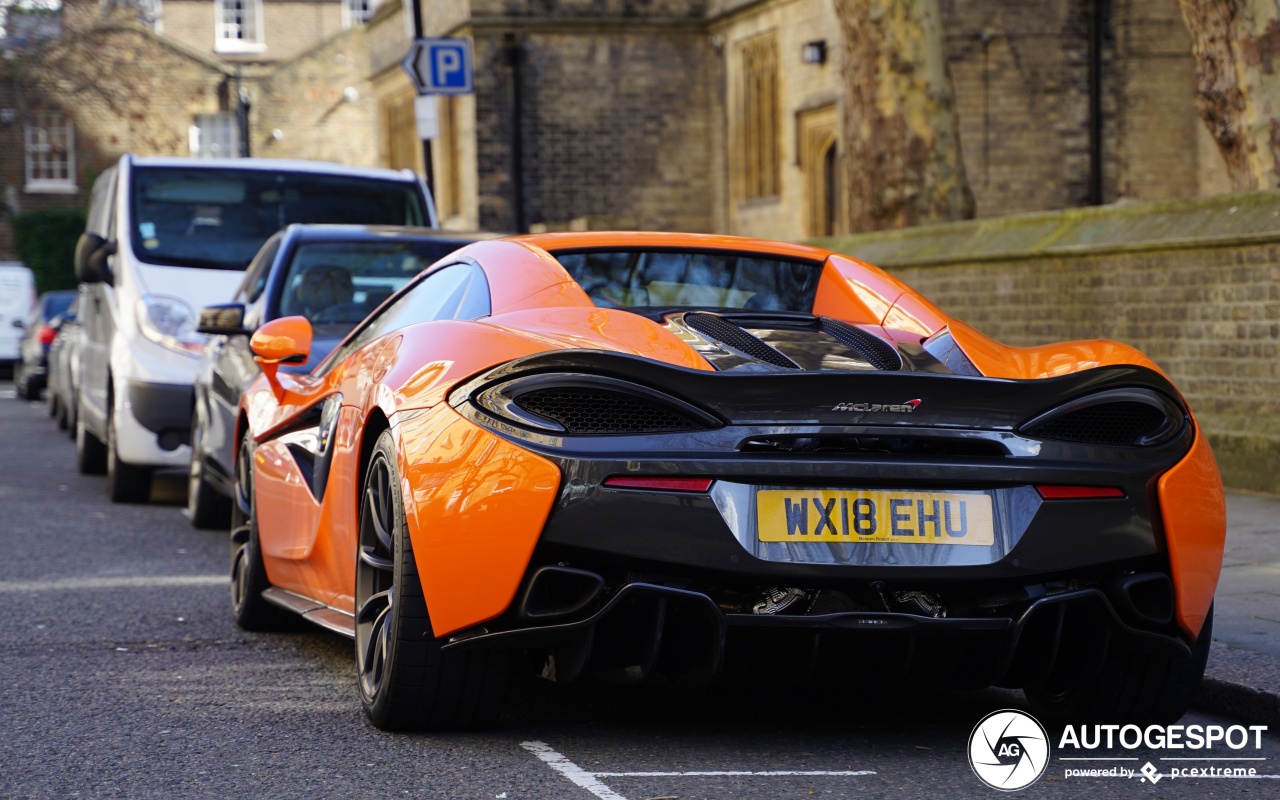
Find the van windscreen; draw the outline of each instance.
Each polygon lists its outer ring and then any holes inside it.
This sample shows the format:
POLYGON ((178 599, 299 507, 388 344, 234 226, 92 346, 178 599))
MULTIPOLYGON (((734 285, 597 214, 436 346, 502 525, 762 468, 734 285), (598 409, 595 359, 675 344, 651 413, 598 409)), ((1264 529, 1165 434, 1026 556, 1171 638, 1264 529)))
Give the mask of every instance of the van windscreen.
POLYGON ((135 255, 145 263, 242 271, 265 241, 280 228, 292 223, 315 223, 389 225, 427 225, 426 210, 416 186, 412 182, 310 173, 224 168, 137 167, 132 176, 131 241, 135 255))

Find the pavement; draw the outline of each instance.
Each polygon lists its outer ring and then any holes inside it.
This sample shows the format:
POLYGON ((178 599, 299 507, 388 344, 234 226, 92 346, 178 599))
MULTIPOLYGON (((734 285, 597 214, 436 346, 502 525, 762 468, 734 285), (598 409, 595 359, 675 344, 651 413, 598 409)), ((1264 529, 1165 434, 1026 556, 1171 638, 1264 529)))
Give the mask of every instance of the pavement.
POLYGON ((1229 492, 1227 496, 1227 536, 1223 568, 1216 595, 1212 646, 1204 680, 1194 705, 1201 710, 1268 726, 1274 731, 1280 730, 1280 497, 1229 492))

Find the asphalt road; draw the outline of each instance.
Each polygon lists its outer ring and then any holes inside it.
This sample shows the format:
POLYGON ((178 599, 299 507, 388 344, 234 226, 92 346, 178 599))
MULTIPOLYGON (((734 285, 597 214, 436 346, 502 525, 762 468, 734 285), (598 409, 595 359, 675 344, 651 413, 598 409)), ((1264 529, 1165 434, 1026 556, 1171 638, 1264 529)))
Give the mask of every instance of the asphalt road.
MULTIPOLYGON (((317 629, 270 635, 244 634, 231 622, 226 577, 228 549, 225 535, 192 529, 183 516, 181 476, 157 477, 157 504, 113 507, 106 499, 103 479, 76 475, 71 442, 47 418, 44 405, 17 401, 7 386, 0 393, 0 606, 0 798, 477 798, 541 800, 948 797, 1000 797, 977 779, 966 758, 970 731, 990 711, 1023 705, 1018 693, 995 691, 956 695, 880 689, 874 663, 862 675, 830 675, 808 684, 701 692, 625 691, 590 685, 559 687, 531 678, 517 682, 500 725, 482 734, 392 735, 373 730, 359 710, 350 642, 317 629)), ((1053 750, 1044 778, 1017 794, 1029 797, 1280 797, 1280 744, 1273 733, 1258 734, 1259 747, 1202 751, 1113 748, 1084 753, 1107 761, 1065 761, 1056 731, 1049 732, 1053 750), (1206 765, 1251 768, 1264 777, 1233 779, 1067 777, 1068 768, 1139 769, 1149 760, 1166 777, 1173 768, 1206 765), (1176 757, 1255 759, 1250 761, 1170 761, 1176 757)), ((1233 721, 1191 714, 1182 723, 1230 726, 1233 721)))

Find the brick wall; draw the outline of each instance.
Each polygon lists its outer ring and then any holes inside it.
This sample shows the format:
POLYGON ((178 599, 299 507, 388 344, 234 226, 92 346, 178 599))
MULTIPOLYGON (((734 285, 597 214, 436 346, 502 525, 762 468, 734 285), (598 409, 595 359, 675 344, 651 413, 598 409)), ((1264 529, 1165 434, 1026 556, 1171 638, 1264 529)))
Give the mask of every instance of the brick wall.
POLYGON ((339 0, 262 0, 262 31, 264 48, 259 52, 239 56, 217 53, 215 49, 215 0, 164 0, 162 6, 162 34, 203 54, 225 56, 230 60, 263 61, 280 61, 298 56, 316 43, 341 31, 341 5, 339 0))
POLYGON ((1185 394, 1214 448, 1225 482, 1235 488, 1280 493, 1280 260, 1280 193, 1271 192, 1156 204, 1138 204, 1017 217, 831 240, 825 244, 889 269, 953 315, 1006 344, 1021 346, 1076 339, 1099 338, 1118 340, 1138 347, 1161 366, 1185 394))
MULTIPOLYGON (((561 227, 586 216, 589 226, 708 231, 711 225, 711 92, 706 78, 706 38, 677 27, 657 36, 654 31, 617 24, 584 31, 543 25, 515 30, 520 53, 521 141, 523 152, 523 203, 525 224, 561 227)), ((514 230, 512 80, 502 33, 477 29, 474 35, 476 65, 475 122, 475 157, 480 226, 497 230, 514 230)))
POLYGON ((325 160, 359 166, 379 166, 378 105, 369 76, 369 60, 365 30, 360 28, 330 39, 289 61, 279 64, 259 82, 254 92, 252 116, 252 156, 325 160), (279 130, 280 139, 272 135, 279 130))

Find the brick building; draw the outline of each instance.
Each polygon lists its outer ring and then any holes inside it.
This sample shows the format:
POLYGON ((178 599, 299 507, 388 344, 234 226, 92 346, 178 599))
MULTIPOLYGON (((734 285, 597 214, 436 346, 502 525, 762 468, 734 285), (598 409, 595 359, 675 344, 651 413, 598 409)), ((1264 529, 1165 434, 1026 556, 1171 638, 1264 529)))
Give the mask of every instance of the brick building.
POLYGON ((9 215, 26 211, 84 206, 94 177, 124 152, 207 157, 264 156, 323 159, 370 166, 383 162, 377 147, 378 106, 371 91, 365 26, 371 11, 367 0, 75 0, 64 0, 60 13, 31 15, 12 9, 5 20, 4 60, 0 60, 0 179, 4 216, 0 220, 0 258, 13 258, 9 215))
MULTIPOLYGON (((476 65, 475 94, 437 100, 441 136, 431 146, 436 202, 447 227, 504 230, 610 227, 716 231, 791 239, 841 232, 841 33, 831 0, 418 0, 425 35, 470 37, 476 65)), ((423 149, 414 128, 414 92, 399 66, 410 38, 401 4, 353 0, 67 0, 59 19, 11 20, 5 47, 17 57, 0 61, 0 198, 10 211, 82 204, 93 175, 120 153, 280 156, 423 169, 423 149)), ((1224 166, 1193 108, 1194 64, 1177 5, 1121 0, 940 0, 947 56, 956 89, 965 166, 981 218, 1110 202, 1198 196, 1228 189, 1224 166)), ((5 226, 0 224, 0 251, 8 251, 5 226)))
MULTIPOLYGON (((426 35, 471 37, 476 59, 476 92, 471 96, 440 101, 443 137, 432 147, 438 190, 451 225, 509 230, 527 227, 632 227, 706 230, 794 239, 839 231, 841 29, 831 0, 421 0, 426 35)), ((940 0, 947 56, 957 95, 964 160, 980 217, 1129 200, 1165 199, 1215 193, 1229 189, 1224 165, 1193 108, 1194 70, 1189 40, 1175 4, 1115 0, 940 0)), ((411 126, 383 126, 389 165, 420 164, 411 126)), ((409 97, 382 92, 383 120, 403 119, 409 97)))

